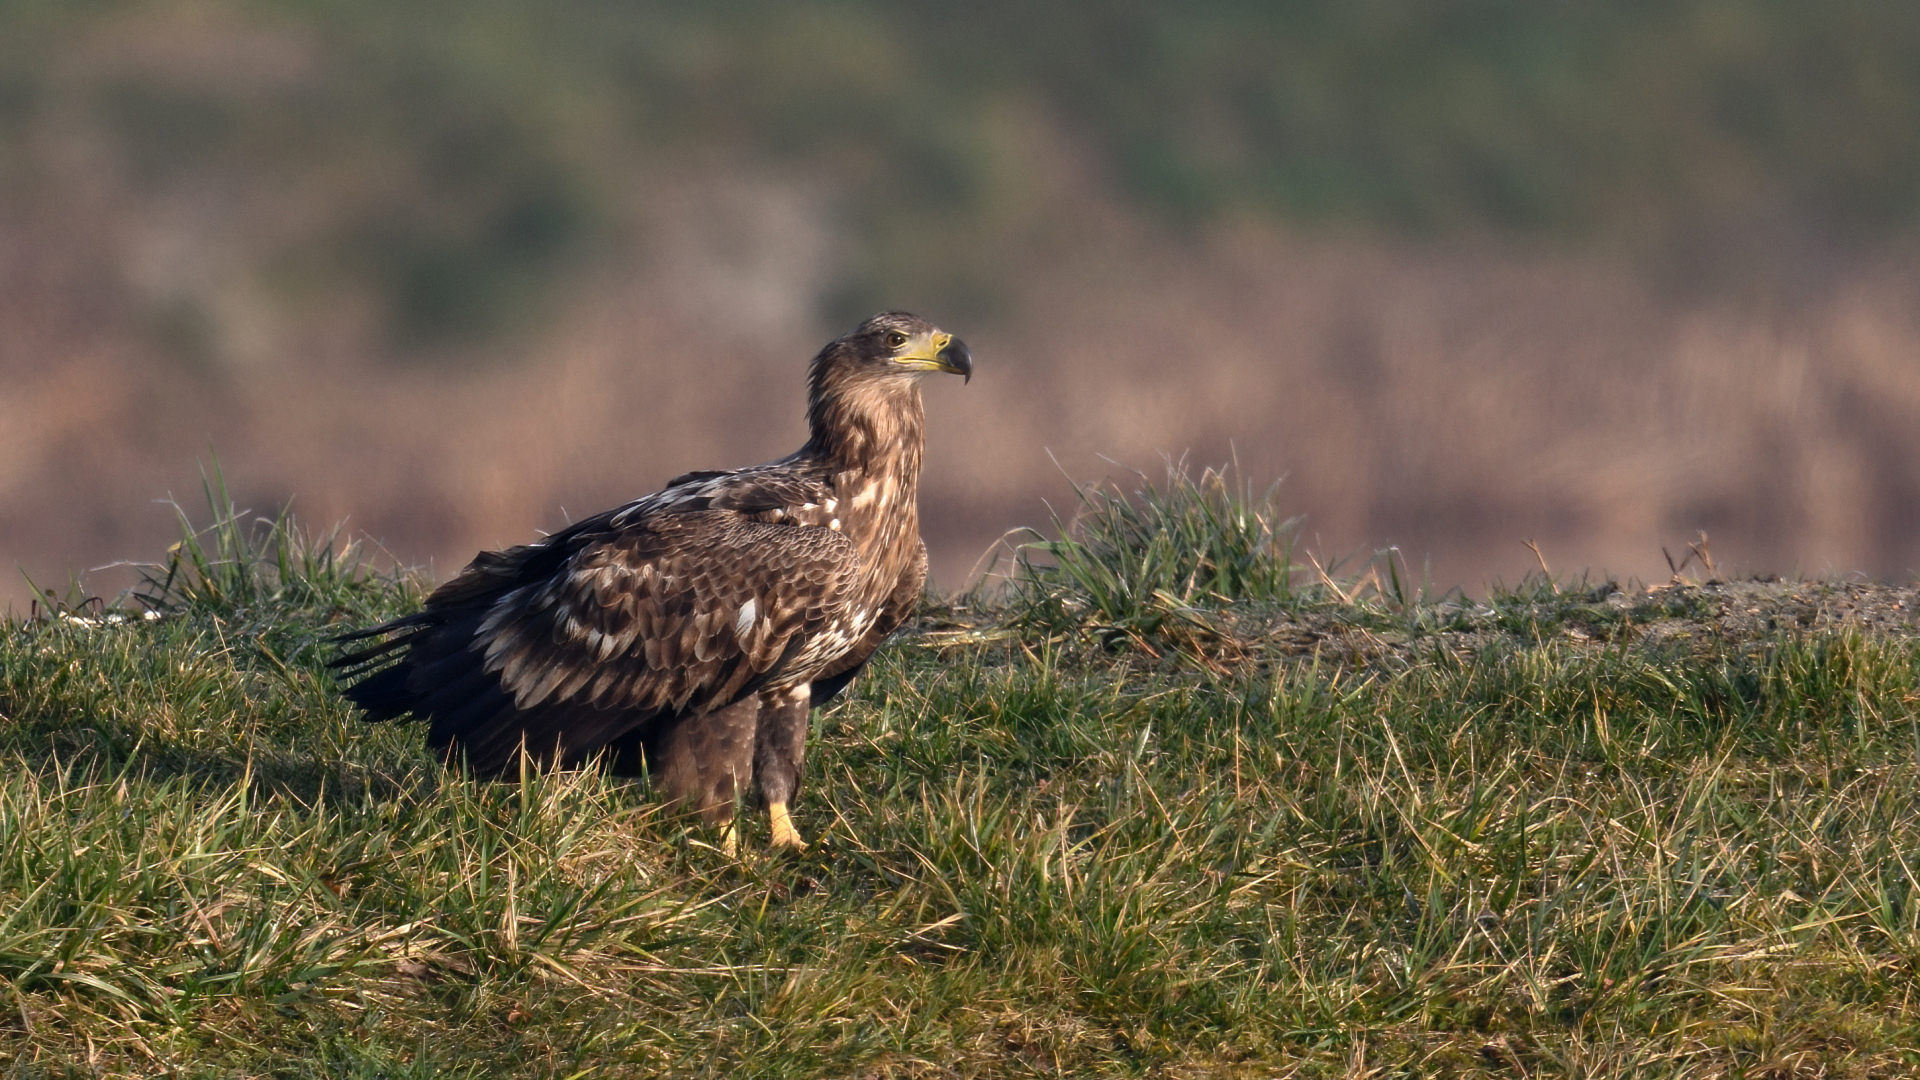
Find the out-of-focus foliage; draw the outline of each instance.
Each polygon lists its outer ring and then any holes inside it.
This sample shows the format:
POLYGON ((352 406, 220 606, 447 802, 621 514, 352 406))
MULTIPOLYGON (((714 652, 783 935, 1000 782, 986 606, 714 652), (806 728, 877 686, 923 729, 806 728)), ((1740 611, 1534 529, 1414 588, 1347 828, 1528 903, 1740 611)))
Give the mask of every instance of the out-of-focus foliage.
POLYGON ((1418 232, 1495 229, 1655 250, 1708 233, 1774 230, 1852 242, 1920 226, 1920 7, 1864 0, 1691 0, 1597 4, 1511 0, 1131 0, 1127 2, 623 2, 612 0, 236 0, 202 5, 162 0, 19 1, 0 6, 0 184, 28 184, 48 125, 85 129, 144 184, 273 190, 306 206, 274 255, 274 287, 294 298, 342 279, 374 283, 398 339, 432 342, 456 331, 491 333, 539 311, 545 290, 627 223, 650 178, 693 161, 779 170, 829 191, 849 242, 834 317, 904 294, 993 301, 993 240, 1031 234, 1052 216, 1035 178, 1051 153, 1090 163, 1097 183, 1175 222, 1202 223, 1233 212, 1418 232), (213 48, 254 34, 260 47, 213 48))

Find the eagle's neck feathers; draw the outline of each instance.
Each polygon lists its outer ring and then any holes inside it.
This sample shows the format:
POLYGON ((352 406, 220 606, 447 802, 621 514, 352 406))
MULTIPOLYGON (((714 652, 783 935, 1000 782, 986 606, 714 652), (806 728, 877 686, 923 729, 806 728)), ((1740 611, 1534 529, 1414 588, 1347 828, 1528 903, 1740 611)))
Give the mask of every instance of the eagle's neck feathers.
POLYGON ((815 461, 834 486, 841 529, 856 543, 865 558, 892 561, 918 541, 917 488, 924 442, 924 411, 916 380, 866 375, 829 362, 816 364, 809 381, 810 440, 799 456, 815 461))

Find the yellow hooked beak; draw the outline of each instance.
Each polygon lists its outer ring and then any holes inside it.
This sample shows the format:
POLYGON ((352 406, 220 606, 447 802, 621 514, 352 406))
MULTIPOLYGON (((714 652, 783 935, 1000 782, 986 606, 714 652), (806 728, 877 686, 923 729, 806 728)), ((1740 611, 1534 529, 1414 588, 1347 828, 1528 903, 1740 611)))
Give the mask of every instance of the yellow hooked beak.
POLYGON ((969 382, 972 366, 970 353, 964 342, 948 333, 936 331, 912 339, 894 358, 894 362, 909 368, 960 374, 969 382))

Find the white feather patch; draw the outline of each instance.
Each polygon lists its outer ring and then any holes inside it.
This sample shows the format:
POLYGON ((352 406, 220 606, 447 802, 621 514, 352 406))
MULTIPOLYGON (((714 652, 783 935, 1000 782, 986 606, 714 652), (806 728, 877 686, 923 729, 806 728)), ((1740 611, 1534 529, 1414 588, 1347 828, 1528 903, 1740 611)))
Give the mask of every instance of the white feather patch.
POLYGON ((740 607, 735 624, 735 638, 744 640, 748 635, 757 617, 757 605, 755 600, 751 598, 740 607))

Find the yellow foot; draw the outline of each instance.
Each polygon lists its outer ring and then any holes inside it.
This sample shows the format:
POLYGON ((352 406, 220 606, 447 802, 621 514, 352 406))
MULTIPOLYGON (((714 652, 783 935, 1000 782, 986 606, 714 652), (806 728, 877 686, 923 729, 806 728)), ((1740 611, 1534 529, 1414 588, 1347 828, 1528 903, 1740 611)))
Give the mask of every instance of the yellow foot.
POLYGON ((723 854, 730 858, 737 857, 737 851, 738 843, 736 826, 732 823, 728 823, 723 829, 720 845, 723 854))
POLYGON ((772 842, 774 846, 784 846, 800 849, 806 848, 806 844, 794 827, 786 803, 770 803, 769 809, 771 822, 772 842))

